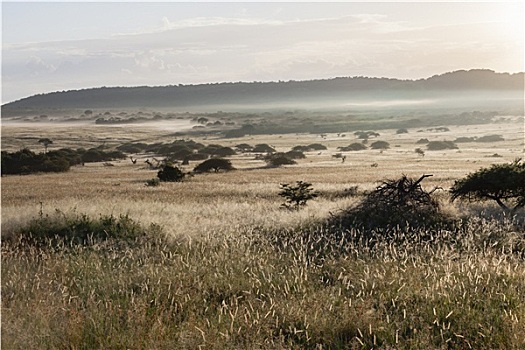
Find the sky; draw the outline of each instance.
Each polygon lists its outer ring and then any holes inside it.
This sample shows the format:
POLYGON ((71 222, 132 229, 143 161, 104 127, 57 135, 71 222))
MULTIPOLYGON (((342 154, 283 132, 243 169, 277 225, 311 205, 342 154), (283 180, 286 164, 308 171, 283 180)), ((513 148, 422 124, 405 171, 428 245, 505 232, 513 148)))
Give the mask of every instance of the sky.
POLYGON ((455 70, 480 68, 512 73, 524 71, 524 5, 522 1, 508 2, 424 2, 420 1, 402 2, 130 2, 32 2, 4 1, 2 5, 2 104, 40 93, 105 86, 150 86, 203 83, 325 79, 344 76, 359 76, 419 79, 455 70))

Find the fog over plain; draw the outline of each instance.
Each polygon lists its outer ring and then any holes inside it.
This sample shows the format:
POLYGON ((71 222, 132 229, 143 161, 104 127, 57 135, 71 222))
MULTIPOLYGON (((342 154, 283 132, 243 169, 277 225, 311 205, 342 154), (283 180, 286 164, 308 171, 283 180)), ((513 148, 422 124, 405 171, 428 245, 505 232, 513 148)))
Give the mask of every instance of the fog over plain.
POLYGON ((339 76, 361 76, 417 79, 460 69, 484 68, 509 73, 523 71, 524 45, 523 2, 371 3, 146 3, 37 3, 3 2, 2 7, 2 104, 38 93, 104 86, 150 86, 222 82, 326 79, 339 76))

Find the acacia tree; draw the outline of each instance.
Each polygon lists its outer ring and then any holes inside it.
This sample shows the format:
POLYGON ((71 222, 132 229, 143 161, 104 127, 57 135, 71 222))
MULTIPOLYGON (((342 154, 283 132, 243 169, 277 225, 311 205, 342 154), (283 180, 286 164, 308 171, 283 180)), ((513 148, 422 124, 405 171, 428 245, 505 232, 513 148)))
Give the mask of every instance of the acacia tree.
POLYGON ((201 163, 195 167, 193 171, 197 173, 208 172, 213 170, 214 172, 218 172, 222 170, 227 171, 234 170, 234 168, 231 163, 231 161, 226 159, 220 158, 211 158, 201 163))
POLYGON ((494 200, 498 205, 506 211, 515 212, 516 210, 525 206, 525 163, 521 159, 517 159, 510 164, 494 164, 489 168, 483 168, 473 173, 468 174, 465 178, 456 181, 450 190, 452 196, 451 200, 453 201, 459 198, 470 201, 494 200))
POLYGON ((53 141, 51 139, 47 138, 42 138, 38 140, 38 142, 44 145, 45 151, 44 153, 47 154, 47 150, 49 145, 53 143, 53 141))
POLYGON ((319 194, 313 190, 311 183, 300 181, 296 181, 296 185, 291 185, 287 183, 280 185, 281 191, 278 195, 286 199, 286 203, 282 204, 282 207, 289 209, 297 210, 302 207, 305 206, 308 200, 316 198, 319 194))

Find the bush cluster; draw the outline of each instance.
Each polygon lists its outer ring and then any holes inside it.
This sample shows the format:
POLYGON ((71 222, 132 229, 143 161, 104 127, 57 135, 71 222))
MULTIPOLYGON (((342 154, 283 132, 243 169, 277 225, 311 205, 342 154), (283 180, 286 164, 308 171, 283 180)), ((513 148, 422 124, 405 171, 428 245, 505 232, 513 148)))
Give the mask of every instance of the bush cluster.
POLYGON ((70 166, 88 162, 99 162, 125 158, 125 155, 119 151, 110 151, 106 152, 99 148, 93 148, 88 150, 82 149, 75 150, 67 148, 60 149, 38 154, 28 149, 24 149, 16 152, 12 152, 2 151, 1 156, 1 171, 2 175, 11 174, 27 174, 39 172, 65 172, 69 170, 70 166))

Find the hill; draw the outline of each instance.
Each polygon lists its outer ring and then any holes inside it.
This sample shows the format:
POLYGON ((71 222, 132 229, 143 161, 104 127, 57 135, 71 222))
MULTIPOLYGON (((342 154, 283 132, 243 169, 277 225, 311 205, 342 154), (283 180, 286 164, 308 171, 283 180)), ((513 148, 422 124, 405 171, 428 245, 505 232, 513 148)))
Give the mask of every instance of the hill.
POLYGON ((323 80, 300 81, 215 83, 194 85, 175 85, 151 87, 147 86, 133 87, 102 87, 40 94, 2 105, 2 115, 27 109, 126 108, 148 107, 163 108, 201 108, 226 106, 232 108, 258 105, 281 106, 302 106, 326 104, 334 106, 339 105, 353 106, 372 101, 399 100, 414 100, 468 95, 481 102, 486 100, 485 94, 492 94, 496 92, 498 96, 507 99, 523 99, 524 73, 499 73, 489 70, 462 70, 417 80, 404 80, 384 78, 354 77, 341 77, 323 80))

